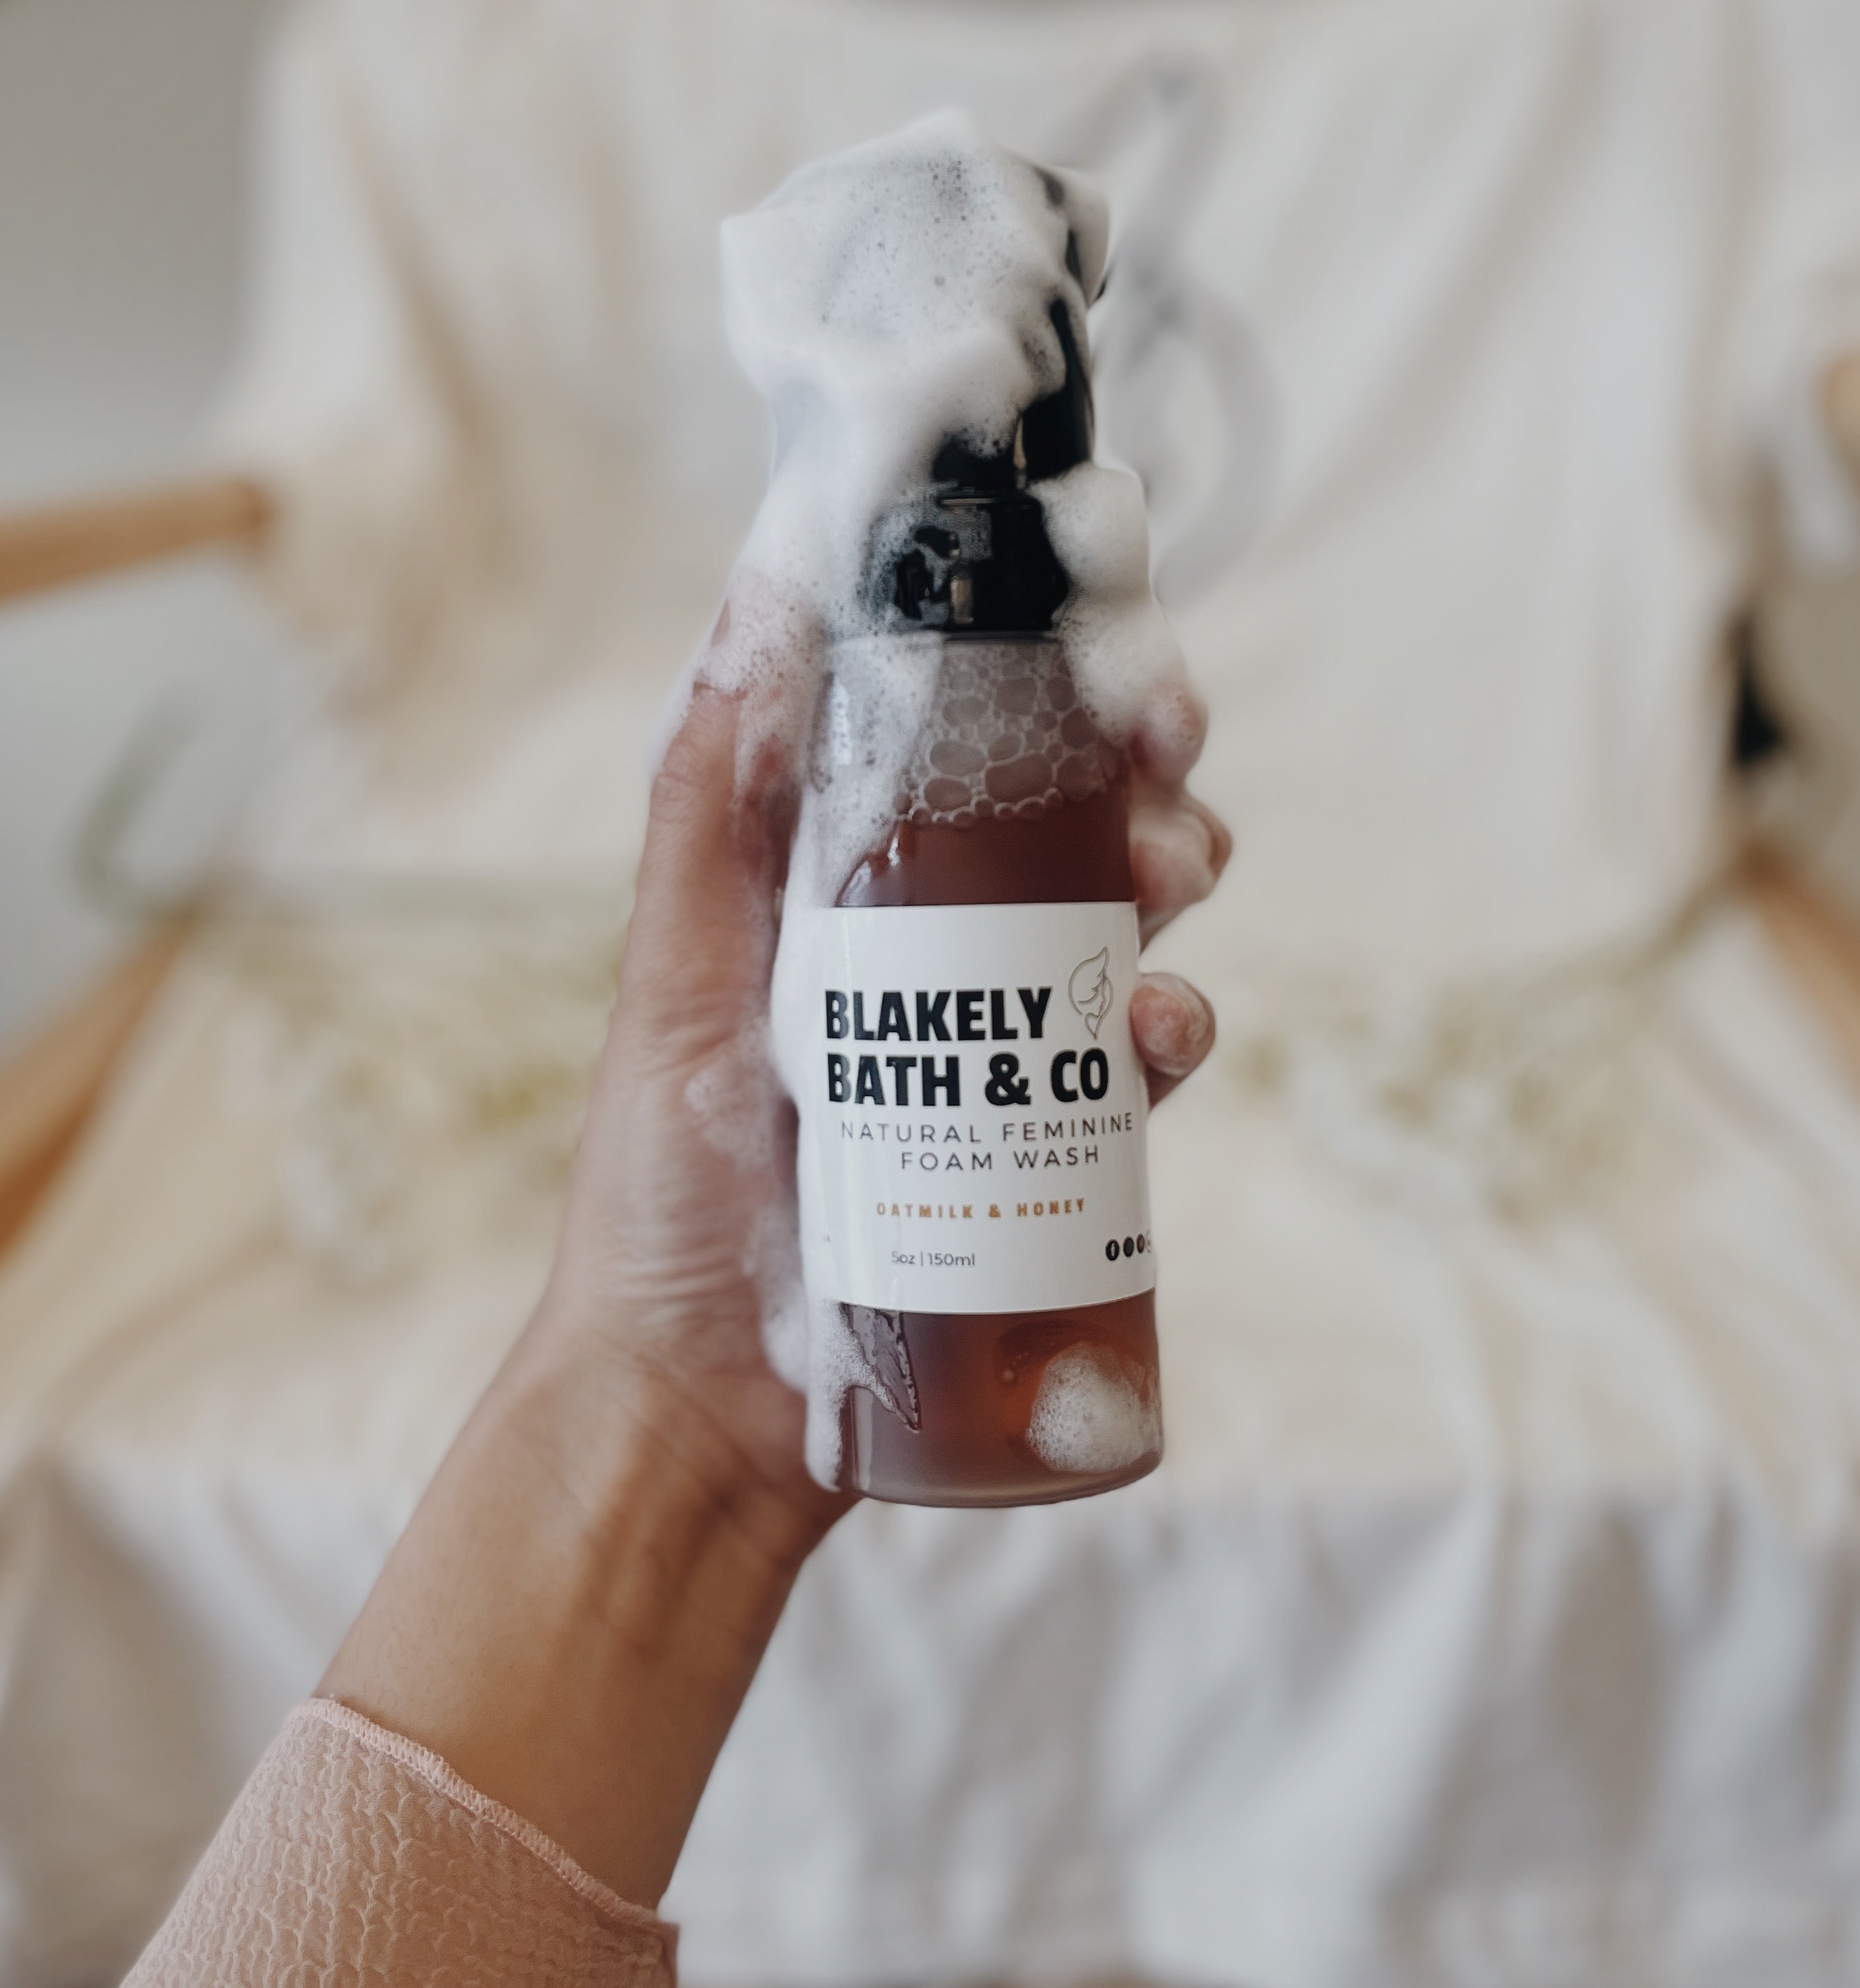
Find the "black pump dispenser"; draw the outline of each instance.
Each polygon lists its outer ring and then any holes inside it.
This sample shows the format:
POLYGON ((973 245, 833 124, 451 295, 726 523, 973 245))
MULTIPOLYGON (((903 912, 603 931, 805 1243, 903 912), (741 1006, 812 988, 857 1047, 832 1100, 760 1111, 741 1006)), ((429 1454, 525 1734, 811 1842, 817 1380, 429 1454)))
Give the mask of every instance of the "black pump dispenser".
POLYGON ((1040 499, 1028 488, 1091 459, 1093 445, 1093 410, 1089 370, 1065 302, 1056 297, 1048 313, 1067 362, 1064 382, 1023 411, 1011 451, 980 453, 959 437, 945 441, 932 465, 932 487, 900 505, 879 522, 869 568, 873 604, 886 619, 953 635, 984 636, 1047 632, 1053 627, 1072 585, 1047 536, 1040 499))

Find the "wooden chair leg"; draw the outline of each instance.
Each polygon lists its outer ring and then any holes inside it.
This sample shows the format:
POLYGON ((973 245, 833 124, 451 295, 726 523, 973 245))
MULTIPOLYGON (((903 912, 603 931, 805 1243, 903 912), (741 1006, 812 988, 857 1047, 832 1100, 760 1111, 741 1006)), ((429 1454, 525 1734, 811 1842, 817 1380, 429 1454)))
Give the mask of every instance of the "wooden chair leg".
POLYGON ((49 1188, 88 1121, 125 1046, 162 984, 184 935, 178 924, 145 938, 130 948, 91 987, 0 1063, 0 1252, 17 1236, 49 1188))

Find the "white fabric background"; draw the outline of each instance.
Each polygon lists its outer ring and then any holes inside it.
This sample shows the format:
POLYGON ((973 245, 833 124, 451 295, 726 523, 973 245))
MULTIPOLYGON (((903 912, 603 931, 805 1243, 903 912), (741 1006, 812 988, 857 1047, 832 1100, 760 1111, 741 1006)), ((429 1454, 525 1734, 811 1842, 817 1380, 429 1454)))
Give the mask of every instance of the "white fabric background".
MULTIPOLYGON (((700 1816, 671 1898, 692 1981, 832 1983, 1135 1971, 1222 1983, 1835 1983, 1859 1969, 1855 1466, 1860 1456, 1860 1114, 1753 930, 1732 909, 1682 918, 1720 856, 1721 624, 1757 561, 1768 487, 1802 556, 1850 557, 1855 519, 1807 414, 1818 358, 1860 327, 1860 30, 1835 0, 1472 0, 974 11, 783 0, 535 6, 361 0, 306 10, 279 66, 259 340, 228 430, 299 494, 277 584, 325 637, 357 718, 306 756, 255 841, 273 863, 601 877, 624 869, 641 813, 644 714, 703 618, 754 485, 758 428, 714 334, 713 225, 800 158, 960 95, 1011 143, 1097 160, 1129 230, 1097 336, 1107 436, 1148 461, 1179 626, 1214 712, 1201 788, 1241 837, 1228 885, 1159 950, 1217 993, 1223 1050, 1154 1128, 1170 1461, 1143 1487, 1056 1512, 856 1513, 810 1570, 700 1816)), ((541 1279, 548 1199, 500 1197, 475 1148, 421 1175, 397 1270, 350 1283, 290 1245, 284 1206, 297 1128, 237 1075, 250 988, 208 955, 177 982, 63 1193, 1 1282, 0 1852, 8 1980, 96 1979, 134 1950, 285 1706, 313 1681, 424 1477, 541 1279)))

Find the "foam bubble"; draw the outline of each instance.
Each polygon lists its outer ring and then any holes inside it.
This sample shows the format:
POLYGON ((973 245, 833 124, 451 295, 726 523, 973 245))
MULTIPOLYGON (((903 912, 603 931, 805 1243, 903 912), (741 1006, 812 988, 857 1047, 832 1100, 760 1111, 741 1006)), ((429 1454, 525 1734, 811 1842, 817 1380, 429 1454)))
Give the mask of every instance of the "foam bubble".
POLYGON ((1162 1436, 1158 1405, 1131 1384, 1114 1351, 1106 1347, 1080 1343, 1059 1353, 1047 1364, 1037 1396, 1027 1432, 1028 1443, 1043 1463, 1057 1472, 1102 1473, 1128 1469, 1159 1447, 1162 1436))
MULTIPOLYGON (((1030 687, 1012 773, 973 764, 983 718, 935 702, 938 637, 897 633, 864 583, 882 522, 929 487, 937 455, 952 439, 982 455, 1013 451, 1026 410, 1067 383, 1064 323, 1077 351, 1086 350, 1086 313, 1101 282, 1108 226, 1103 201, 1087 184, 989 144, 966 117, 950 112, 806 167, 722 233, 725 317, 733 352, 771 408, 775 436, 769 486, 731 580, 729 609, 685 678, 745 696, 744 762, 771 749, 815 760, 830 777, 806 786, 787 883, 788 904, 827 907, 901 812, 961 820, 1001 806, 1028 813, 1082 796, 1092 776, 1064 729, 1071 697, 1114 746, 1141 736, 1153 759, 1182 757, 1200 720, 1179 649, 1150 589, 1146 522, 1135 479, 1090 462, 1030 485, 1071 588, 1058 624, 1064 661, 1030 687), (939 781, 906 781, 928 727, 938 730, 939 781), (840 708, 819 695, 830 651, 840 708)), ((869 1379, 866 1360, 833 1303, 772 1283, 765 1298, 769 1355, 784 1378, 808 1377, 810 1467, 825 1482, 837 1469, 840 1401, 846 1387, 869 1379)), ((800 920, 784 920, 770 998, 776 1070, 797 1099, 817 982, 800 920)), ((813 1215, 805 1151, 798 1180, 803 1261, 813 1215)), ((689 1100, 701 1112, 729 1107, 707 1094, 689 1100)))

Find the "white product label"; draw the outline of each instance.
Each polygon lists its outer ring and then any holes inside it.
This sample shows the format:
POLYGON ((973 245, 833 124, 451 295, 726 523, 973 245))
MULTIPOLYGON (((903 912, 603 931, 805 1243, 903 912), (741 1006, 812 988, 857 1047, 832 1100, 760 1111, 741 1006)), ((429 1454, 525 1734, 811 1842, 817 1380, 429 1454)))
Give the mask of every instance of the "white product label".
POLYGON ((1145 1151, 1145 1076, 1129 1033, 1128 1003, 1138 973, 1136 914, 1128 903, 842 909, 807 912, 817 1002, 802 1078, 800 1169, 808 1285, 817 1296, 884 1310, 972 1314, 1053 1310, 1121 1299, 1154 1287, 1145 1151))

